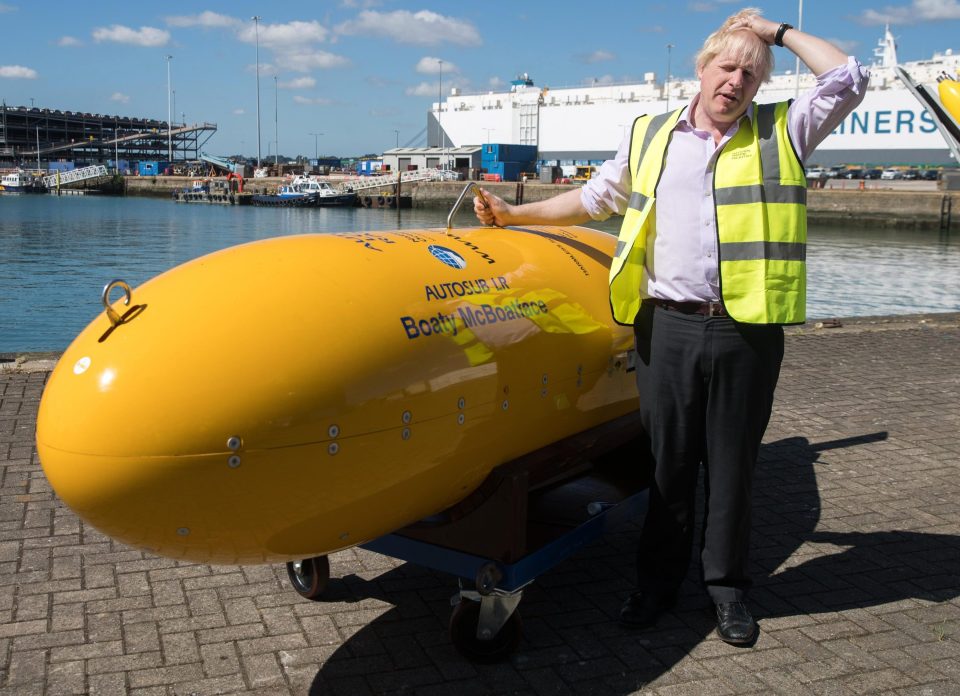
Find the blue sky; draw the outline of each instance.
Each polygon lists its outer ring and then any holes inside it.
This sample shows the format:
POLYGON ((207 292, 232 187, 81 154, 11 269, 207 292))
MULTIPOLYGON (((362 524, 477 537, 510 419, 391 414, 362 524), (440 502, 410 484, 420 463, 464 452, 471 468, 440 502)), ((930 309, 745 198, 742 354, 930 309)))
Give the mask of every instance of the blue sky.
MULTIPOLYGON (((427 109, 436 101, 441 78, 445 95, 453 85, 469 92, 501 89, 523 71, 538 84, 556 88, 598 82, 639 80, 648 70, 663 76, 669 59, 675 77, 693 77, 692 57, 708 33, 747 2, 724 0, 633 1, 497 0, 464 3, 405 0, 316 0, 304 3, 230 2, 35 2, 0 0, 0 96, 6 104, 167 119, 167 55, 176 120, 216 122, 218 131, 204 148, 212 153, 257 155, 256 41, 254 15, 259 15, 260 113, 261 154, 265 158, 277 150, 287 156, 322 154, 356 155, 408 144, 425 128, 427 109)), ((867 63, 887 21, 898 37, 900 60, 916 60, 950 48, 960 49, 960 0, 805 1, 803 9, 803 29, 824 36, 867 63)), ((755 2, 770 19, 798 24, 798 0, 755 2)), ((793 68, 793 56, 778 49, 778 70, 793 68)))

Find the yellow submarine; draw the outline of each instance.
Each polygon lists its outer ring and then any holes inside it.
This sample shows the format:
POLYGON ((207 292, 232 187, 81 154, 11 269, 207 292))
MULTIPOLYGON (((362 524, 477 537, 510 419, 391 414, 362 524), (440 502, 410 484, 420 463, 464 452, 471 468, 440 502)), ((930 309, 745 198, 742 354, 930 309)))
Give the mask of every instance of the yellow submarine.
POLYGON ((636 411, 636 396, 629 360, 633 332, 611 321, 606 279, 616 238, 584 227, 532 227, 360 232, 279 237, 228 248, 180 265, 133 289, 116 280, 103 289, 104 311, 69 345, 49 379, 38 411, 37 448, 46 476, 60 498, 82 518, 114 539, 166 557, 216 563, 272 563, 320 556, 369 541, 446 510, 472 493, 497 466, 636 411))

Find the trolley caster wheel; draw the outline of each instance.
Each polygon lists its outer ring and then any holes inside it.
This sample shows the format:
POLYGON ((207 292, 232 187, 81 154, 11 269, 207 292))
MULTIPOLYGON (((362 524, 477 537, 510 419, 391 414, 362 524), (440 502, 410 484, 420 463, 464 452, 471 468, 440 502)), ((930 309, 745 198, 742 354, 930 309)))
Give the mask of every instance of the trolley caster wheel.
POLYGON ((513 612, 498 632, 490 639, 485 640, 477 637, 480 609, 480 602, 462 599, 455 607, 452 613, 449 626, 450 638, 456 649, 465 657, 473 662, 489 664, 499 662, 509 658, 519 645, 522 637, 522 622, 517 611, 513 612))
POLYGON ((315 601, 319 600, 326 591, 330 575, 329 561, 327 556, 319 556, 297 561, 293 561, 286 564, 289 579, 295 591, 304 598, 315 601))

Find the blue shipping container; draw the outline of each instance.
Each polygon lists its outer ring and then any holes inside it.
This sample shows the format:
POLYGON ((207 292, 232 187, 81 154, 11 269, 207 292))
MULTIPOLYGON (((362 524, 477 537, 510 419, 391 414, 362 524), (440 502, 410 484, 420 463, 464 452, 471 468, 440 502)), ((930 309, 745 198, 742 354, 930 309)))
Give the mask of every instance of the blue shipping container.
POLYGON ((537 155, 537 147, 532 145, 503 144, 489 143, 482 146, 481 155, 481 163, 498 161, 527 162, 531 162, 535 160, 537 155))
POLYGON ((142 161, 138 163, 138 173, 142 176, 150 176, 162 174, 169 165, 167 162, 147 161, 142 161))

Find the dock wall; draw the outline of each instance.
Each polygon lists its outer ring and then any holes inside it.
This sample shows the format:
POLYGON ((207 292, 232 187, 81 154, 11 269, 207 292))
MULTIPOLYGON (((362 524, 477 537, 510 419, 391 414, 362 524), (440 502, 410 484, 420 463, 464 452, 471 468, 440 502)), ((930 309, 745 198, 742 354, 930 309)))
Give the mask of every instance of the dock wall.
MULTIPOLYGON (((846 189, 808 190, 808 220, 821 224, 836 224, 893 228, 913 227, 922 229, 941 228, 941 218, 953 227, 960 227, 960 191, 864 190, 846 189)), ((513 204, 521 194, 523 202, 536 202, 569 190, 569 185, 524 184, 521 192, 516 182, 482 184, 484 188, 513 204)), ((414 194, 414 207, 449 207, 462 190, 463 182, 437 182, 418 186, 414 194)))
MULTIPOLYGON (((950 227, 960 227, 960 191, 927 191, 884 189, 809 189, 808 194, 808 216, 810 221, 819 224, 833 224, 895 228, 912 227, 922 229, 938 229, 949 223, 950 227)), ((418 182, 403 184, 403 194, 412 196, 413 207, 451 208, 466 182, 418 182)), ((571 186, 530 182, 520 185, 516 182, 484 182, 483 187, 513 204, 521 196, 523 202, 540 201, 569 190, 571 186)), ((126 177, 126 190, 128 195, 148 195, 168 197, 176 190, 189 186, 194 177, 126 177)), ((259 193, 274 189, 283 179, 247 179, 245 191, 259 193)))

